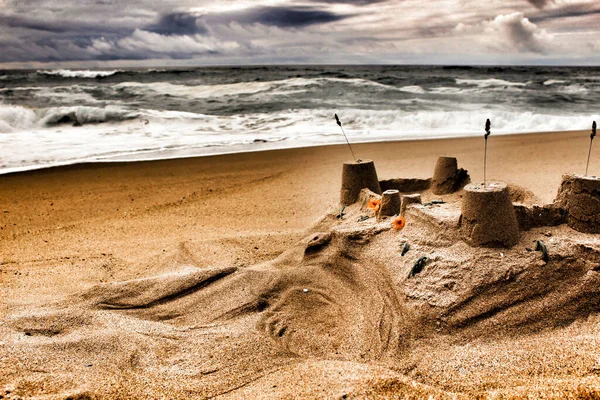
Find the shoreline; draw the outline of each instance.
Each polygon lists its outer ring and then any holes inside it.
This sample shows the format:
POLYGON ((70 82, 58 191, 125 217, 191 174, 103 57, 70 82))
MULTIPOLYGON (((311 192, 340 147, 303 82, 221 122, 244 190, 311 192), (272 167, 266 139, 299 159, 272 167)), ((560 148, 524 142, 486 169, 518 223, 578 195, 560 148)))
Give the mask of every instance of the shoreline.
MULTIPOLYGON (((278 151, 300 149, 325 148, 339 146, 348 146, 344 143, 329 143, 327 144, 305 145, 286 147, 252 149, 253 144, 245 145, 241 145, 247 148, 237 151, 227 151, 203 154, 185 154, 161 157, 160 154, 168 153, 167 151, 159 153, 147 153, 150 154, 156 154, 156 157, 140 158, 135 157, 137 153, 129 155, 114 156, 109 159, 57 164, 36 167, 30 166, 19 168, 8 168, 8 173, 0 169, 0 177, 4 176, 34 173, 37 171, 56 170, 61 170, 79 167, 83 168, 92 167, 96 165, 125 165, 133 163, 141 163, 158 161, 181 160, 186 160, 198 158, 208 158, 250 153, 255 154, 278 151)), ((379 140, 350 142, 352 146, 358 146, 380 144, 390 144, 392 145, 402 143, 441 141, 465 139, 477 139, 479 136, 465 134, 457 136, 424 137, 419 139, 411 138, 395 140, 379 140)), ((580 134, 584 137, 588 130, 571 130, 567 131, 526 132, 520 133, 493 133, 493 137, 522 137, 558 134, 580 134)), ((254 144, 265 145, 270 144, 261 142, 254 144)), ((177 153, 186 153, 186 150, 182 150, 177 153)), ((280 141, 272 143, 282 143, 280 141)))

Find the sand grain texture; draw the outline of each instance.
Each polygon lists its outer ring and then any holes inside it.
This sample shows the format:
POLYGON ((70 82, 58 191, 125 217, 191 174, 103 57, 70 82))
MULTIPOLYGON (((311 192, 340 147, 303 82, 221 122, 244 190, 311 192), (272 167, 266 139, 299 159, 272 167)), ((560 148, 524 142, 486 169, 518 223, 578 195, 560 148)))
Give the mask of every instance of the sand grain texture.
MULTIPOLYGON (((0 177, 2 210, 1 248, 0 395, 5 397, 74 398, 396 398, 548 397, 594 398, 600 396, 599 361, 600 239, 595 235, 575 231, 566 225, 529 227, 511 249, 474 248, 458 239, 462 192, 442 196, 444 204, 431 203, 441 197, 421 187, 422 204, 410 204, 405 211, 407 226, 399 232, 392 229, 391 218, 377 218, 365 201, 377 193, 362 193, 360 202, 347 206, 342 214, 338 205, 341 167, 347 148, 327 147, 142 163, 75 166, 0 177), (528 251, 540 238, 547 245, 549 260, 545 263, 540 252, 528 251), (420 272, 408 277, 416 261, 427 257, 420 272), (403 243, 410 243, 410 250, 402 256, 403 243)), ((556 195, 563 173, 578 172, 588 136, 571 133, 495 137, 489 148, 488 175, 511 183, 511 197, 533 211, 533 199, 549 204, 556 195)), ((480 175, 480 139, 357 145, 356 154, 374 159, 380 180, 399 183, 398 178, 429 179, 437 155, 454 155, 476 183, 480 175)))

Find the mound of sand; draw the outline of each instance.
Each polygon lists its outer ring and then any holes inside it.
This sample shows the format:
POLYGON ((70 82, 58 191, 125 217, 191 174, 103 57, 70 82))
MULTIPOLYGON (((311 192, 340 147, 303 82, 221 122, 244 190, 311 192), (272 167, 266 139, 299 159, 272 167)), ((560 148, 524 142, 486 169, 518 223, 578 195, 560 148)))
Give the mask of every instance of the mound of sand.
MULTIPOLYGON (((407 227, 395 232, 390 218, 377 219, 367 200, 380 196, 363 189, 358 202, 347 207, 335 206, 305 233, 304 238, 274 259, 246 267, 202 264, 202 254, 192 254, 186 247, 149 258, 143 276, 98 285, 43 308, 22 307, 0 323, 0 344, 3 396, 48 396, 56 398, 131 397, 315 398, 438 398, 482 395, 533 396, 550 395, 598 396, 598 336, 564 337, 572 343, 563 352, 554 342, 574 323, 584 324, 582 330, 592 331, 599 325, 595 314, 600 308, 600 239, 596 236, 575 232, 565 225, 536 227, 522 233, 519 244, 509 249, 472 248, 459 239, 461 192, 444 197, 445 203, 431 202, 437 196, 422 190, 423 204, 411 204, 406 211, 407 227), (547 346, 559 362, 547 365, 536 346, 547 346), (498 373, 483 377, 480 358, 498 373), (548 258, 534 249, 536 240, 544 241, 548 258)), ((512 187, 518 201, 531 196, 526 191, 512 187)))

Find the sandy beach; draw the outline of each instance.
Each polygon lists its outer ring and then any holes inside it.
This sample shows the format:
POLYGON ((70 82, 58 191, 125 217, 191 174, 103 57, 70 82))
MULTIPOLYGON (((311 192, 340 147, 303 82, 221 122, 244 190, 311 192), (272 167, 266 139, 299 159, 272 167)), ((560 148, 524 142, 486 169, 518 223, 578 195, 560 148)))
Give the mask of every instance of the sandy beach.
MULTIPOLYGON (((374 221, 361 234, 365 242, 345 247, 358 218, 369 211, 357 204, 348 208, 348 222, 336 221, 331 210, 338 210, 342 163, 350 158, 347 146, 339 145, 146 162, 82 164, 0 176, 0 398, 425 398, 540 398, 597 398, 600 394, 600 357, 593 266, 600 263, 600 241, 596 235, 579 233, 564 225, 522 231, 519 244, 508 250, 470 248, 450 231, 419 223, 409 212, 405 230, 377 232, 384 223, 374 221), (419 250, 435 262, 414 280, 406 280, 406 268, 396 249, 403 240, 415 243, 410 254, 411 265, 419 250), (524 250, 543 237, 557 257, 543 265, 536 253, 524 250), (333 243, 314 258, 307 259, 311 239, 333 243), (507 272, 507 284, 498 284, 507 272)), ((580 131, 491 136, 488 151, 488 177, 523 188, 523 203, 546 205, 554 200, 564 173, 584 173, 590 134, 580 131)), ((483 180, 482 137, 359 144, 352 146, 358 158, 374 160, 379 178, 431 178, 438 155, 454 156, 475 182, 483 180)), ((460 204, 460 194, 438 196, 425 192, 422 197, 460 204)), ((590 163, 590 174, 600 174, 600 149, 590 163)))

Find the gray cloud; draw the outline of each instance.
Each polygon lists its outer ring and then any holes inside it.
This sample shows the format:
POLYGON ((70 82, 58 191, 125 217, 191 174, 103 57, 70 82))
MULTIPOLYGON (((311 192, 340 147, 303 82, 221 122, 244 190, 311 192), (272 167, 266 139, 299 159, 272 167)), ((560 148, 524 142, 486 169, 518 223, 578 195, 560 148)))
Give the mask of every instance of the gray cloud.
POLYGON ((9 27, 39 31, 48 33, 63 34, 71 32, 79 34, 92 35, 126 34, 134 31, 125 27, 119 27, 111 26, 105 23, 97 22, 83 21, 76 19, 47 20, 40 18, 17 15, 4 14, 0 14, 0 24, 9 27))
POLYGON ((38 20, 34 18, 29 18, 17 15, 0 15, 0 23, 8 27, 15 27, 34 30, 58 33, 64 32, 70 29, 63 24, 59 22, 54 21, 50 21, 38 20))
POLYGON ((520 50, 530 51, 536 53, 543 53, 546 51, 545 44, 543 41, 543 37, 538 30, 538 28, 520 13, 515 13, 510 15, 500 17, 495 20, 500 31, 508 41, 510 43, 516 48, 520 50))
POLYGON ((255 7, 241 11, 206 15, 201 18, 208 23, 222 23, 259 24, 287 28, 307 27, 312 25, 325 24, 342 20, 348 17, 348 15, 341 15, 328 11, 317 8, 303 6, 299 7, 255 7))
POLYGON ((186 13, 181 12, 177 13, 172 13, 161 16, 158 22, 147 27, 146 30, 164 35, 188 35, 203 34, 207 33, 207 28, 203 25, 201 21, 198 21, 196 16, 186 13))
MULTIPOLYGON (((211 37, 207 23, 220 24, 262 25, 286 29, 291 28, 295 29, 338 21, 346 17, 312 7, 256 7, 236 12, 201 15, 191 12, 179 12, 159 14, 152 22, 148 23, 146 18, 132 18, 121 14, 121 25, 112 23, 109 18, 100 23, 64 15, 54 19, 48 18, 51 14, 45 14, 44 18, 36 17, 32 11, 31 16, 0 14, 0 23, 4 23, 4 30, 9 29, 14 40, 4 43, 0 42, 3 50, 0 54, 0 62, 23 62, 30 61, 49 62, 95 60, 103 61, 124 59, 135 60, 168 58, 169 59, 187 59, 201 55, 211 57, 242 48, 243 38, 223 39, 211 37)), ((29 2, 22 5, 33 6, 29 2)))
POLYGON ((255 22, 267 25, 282 27, 302 27, 310 25, 334 22, 346 18, 346 16, 338 15, 327 11, 305 8, 266 7, 253 10, 246 15, 245 22, 255 22))
POLYGON ((531 21, 536 23, 556 19, 572 18, 592 16, 600 14, 600 8, 595 7, 591 4, 581 4, 579 5, 575 5, 567 6, 548 11, 543 12, 530 18, 531 21))
POLYGON ((493 20, 474 25, 468 25, 460 24, 456 27, 456 31, 461 34, 475 36, 476 40, 484 45, 491 50, 498 52, 519 52, 545 54, 550 48, 552 38, 545 30, 541 29, 533 23, 520 12, 515 12, 508 15, 500 15, 493 19, 493 20))
POLYGON ((183 60, 186 64, 280 62, 419 62, 471 60, 483 53, 479 62, 511 62, 534 59, 541 63, 548 59, 590 57, 600 31, 594 19, 600 12, 596 3, 584 0, 506 0, 483 3, 479 0, 462 0, 455 2, 444 0, 283 0, 276 1, 206 0, 132 0, 126 3, 119 0, 78 0, 65 7, 63 0, 0 0, 3 6, 0 13, 0 63, 46 62, 63 64, 70 61, 95 63, 131 60, 133 65, 148 65, 143 60, 183 60))
POLYGON ((326 4, 350 4, 360 6, 375 4, 385 2, 390 0, 310 0, 315 3, 326 4))
POLYGON ((553 2, 553 0, 526 0, 530 3, 536 7, 540 9, 544 8, 547 5, 553 2))

